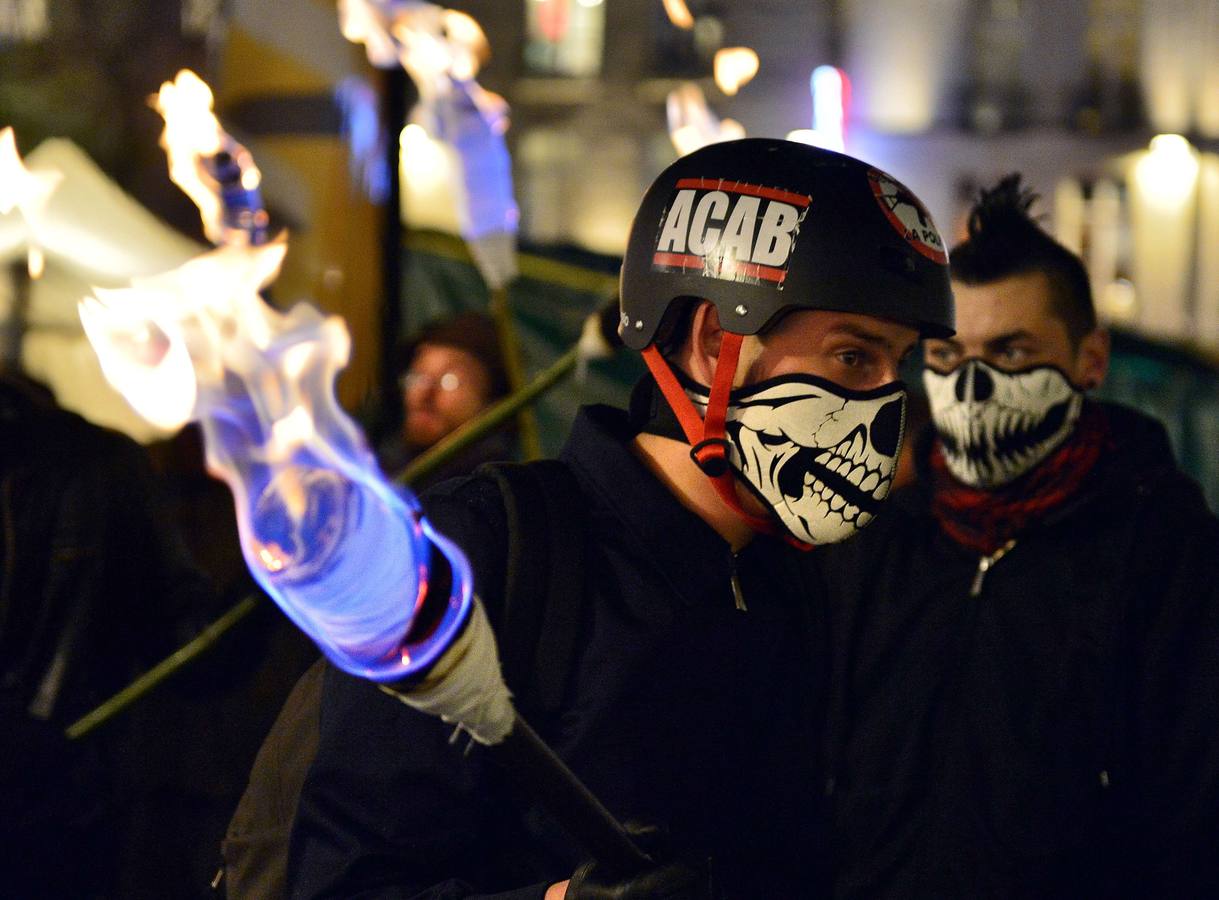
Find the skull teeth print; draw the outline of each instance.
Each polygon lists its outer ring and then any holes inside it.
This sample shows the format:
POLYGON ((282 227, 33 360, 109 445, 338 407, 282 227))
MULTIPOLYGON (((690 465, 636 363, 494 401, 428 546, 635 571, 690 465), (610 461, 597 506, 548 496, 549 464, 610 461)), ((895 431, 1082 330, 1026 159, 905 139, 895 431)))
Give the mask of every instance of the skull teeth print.
POLYGON ((934 422, 949 470, 960 482, 985 489, 1008 483, 1044 460, 1070 433, 1081 411, 1083 397, 1060 370, 1046 365, 1018 373, 1004 373, 972 358, 945 375, 928 370, 923 374, 934 422))
MULTIPOLYGON (((870 522, 891 487, 904 423, 905 390, 899 383, 861 397, 842 396, 819 381, 789 375, 736 393, 730 399, 726 429, 732 466, 776 514, 795 538, 812 544, 839 541, 870 522)), ((705 409, 707 393, 686 388, 693 401, 705 409)))

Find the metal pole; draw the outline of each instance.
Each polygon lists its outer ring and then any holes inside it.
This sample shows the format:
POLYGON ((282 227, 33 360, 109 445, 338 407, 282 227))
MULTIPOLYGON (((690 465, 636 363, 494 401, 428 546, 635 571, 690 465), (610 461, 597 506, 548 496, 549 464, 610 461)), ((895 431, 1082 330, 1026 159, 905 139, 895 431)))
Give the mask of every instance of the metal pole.
POLYGON ((554 752, 518 714, 510 732, 501 743, 487 748, 512 776, 539 799, 596 860, 617 875, 624 876, 647 867, 653 861, 640 850, 624 827, 554 752))
MULTIPOLYGON (((525 375, 511 309, 509 294, 506 285, 490 289, 490 312, 496 324, 500 347, 511 391, 515 393, 525 387, 525 375)), ((540 458, 542 454, 536 418, 530 409, 522 407, 518 414, 518 430, 522 454, 526 460, 540 458)))
POLYGON ((261 594, 250 594, 231 608, 196 637, 88 713, 67 727, 65 734, 70 739, 75 740, 87 735, 145 695, 167 678, 215 644, 219 638, 247 616, 259 604, 261 594))

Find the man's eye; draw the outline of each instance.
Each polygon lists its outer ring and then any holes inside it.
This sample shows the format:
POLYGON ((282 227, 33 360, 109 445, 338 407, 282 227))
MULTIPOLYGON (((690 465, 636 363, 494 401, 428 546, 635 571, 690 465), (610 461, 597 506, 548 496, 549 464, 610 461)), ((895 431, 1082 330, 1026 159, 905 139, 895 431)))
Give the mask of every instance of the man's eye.
POLYGON ((864 354, 855 350, 841 351, 838 355, 839 360, 845 365, 849 367, 857 367, 863 365, 866 361, 864 354))
POLYGON ((1022 347, 1006 347, 1001 352, 1001 357, 1005 362, 1012 363, 1019 363, 1028 357, 1028 350, 1022 347))

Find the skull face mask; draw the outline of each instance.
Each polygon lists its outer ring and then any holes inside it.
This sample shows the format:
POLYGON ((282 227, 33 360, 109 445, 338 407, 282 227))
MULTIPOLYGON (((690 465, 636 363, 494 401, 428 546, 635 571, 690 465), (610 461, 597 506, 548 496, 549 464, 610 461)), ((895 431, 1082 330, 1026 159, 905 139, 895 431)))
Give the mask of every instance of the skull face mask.
POLYGON ((924 377, 933 419, 950 473, 968 486, 986 489, 998 487, 1012 481, 1048 457, 1069 436, 1082 409, 1083 396, 1062 371, 1052 366, 1041 366, 1014 373, 1002 372, 977 359, 966 360, 946 374, 925 369, 924 377))
MULTIPOLYGON (((725 432, 729 448, 729 464, 797 540, 815 545, 842 541, 871 521, 891 487, 904 429, 906 390, 900 381, 865 393, 851 390, 812 376, 783 376, 733 391, 729 396, 725 432)), ((683 386, 694 405, 705 411, 709 390, 683 378, 683 386)))

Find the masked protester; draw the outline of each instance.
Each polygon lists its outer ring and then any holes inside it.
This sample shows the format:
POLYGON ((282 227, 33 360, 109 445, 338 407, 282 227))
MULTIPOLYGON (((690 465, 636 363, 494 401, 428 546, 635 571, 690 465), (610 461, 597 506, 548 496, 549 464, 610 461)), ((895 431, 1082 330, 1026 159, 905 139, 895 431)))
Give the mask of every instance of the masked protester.
POLYGON ((816 561, 830 582, 836 621, 836 705, 830 742, 836 897, 1219 897, 1219 528, 1195 484, 1176 469, 1163 427, 1134 411, 1086 397, 1105 378, 1109 341, 1096 322, 1087 276, 1079 259, 1042 232, 1027 213, 1033 199, 1011 175, 981 196, 970 215, 968 239, 950 254, 958 321, 955 338, 927 341, 925 383, 933 422, 918 445, 920 482, 897 495, 879 523, 857 542, 816 561))
POLYGON ((782 141, 748 140, 710 146, 676 162, 648 190, 635 220, 622 270, 620 332, 628 347, 642 352, 651 372, 635 389, 630 412, 593 406, 580 411, 560 460, 491 469, 436 487, 422 497, 431 522, 467 551, 519 709, 610 811, 630 826, 656 865, 644 872, 614 872, 589 859, 531 795, 438 720, 414 711, 365 682, 328 669, 323 682, 318 746, 293 823, 287 874, 291 896, 734 898, 816 896, 823 881, 819 752, 825 696, 825 628, 796 561, 810 544, 839 540, 869 521, 888 490, 902 434, 904 388, 896 380, 900 360, 924 334, 951 335, 951 297, 941 241, 920 202, 889 176, 840 154, 782 141))

